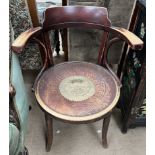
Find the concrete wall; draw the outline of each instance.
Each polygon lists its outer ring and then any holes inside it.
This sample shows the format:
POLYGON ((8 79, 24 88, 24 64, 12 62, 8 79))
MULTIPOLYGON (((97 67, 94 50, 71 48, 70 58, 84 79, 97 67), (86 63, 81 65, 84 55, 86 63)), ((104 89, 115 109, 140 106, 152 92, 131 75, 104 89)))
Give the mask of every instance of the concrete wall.
MULTIPOLYGON (((70 53, 69 55, 71 60, 84 60, 91 61, 95 62, 97 55, 98 44, 100 40, 101 36, 101 32, 96 30, 92 32, 89 30, 78 30, 72 29, 69 31, 70 53)), ((113 26, 115 26, 127 28, 130 18, 134 4, 135 0, 75 0, 70 0, 69 4, 72 5, 90 5, 103 6, 108 8, 109 16, 113 26)), ((123 44, 119 43, 112 47, 109 54, 110 62, 114 64, 118 64, 121 54, 122 45, 123 44)))

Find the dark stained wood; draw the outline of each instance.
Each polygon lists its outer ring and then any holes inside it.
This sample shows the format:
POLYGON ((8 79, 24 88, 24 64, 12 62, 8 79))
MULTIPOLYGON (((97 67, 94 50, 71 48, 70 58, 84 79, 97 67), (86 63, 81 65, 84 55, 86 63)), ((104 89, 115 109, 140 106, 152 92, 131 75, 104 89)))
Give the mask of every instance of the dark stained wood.
POLYGON ((137 115, 136 110, 138 110, 141 106, 143 102, 142 102, 144 98, 144 93, 146 97, 146 65, 145 61, 141 69, 142 75, 141 74, 141 79, 139 83, 138 87, 136 91, 134 91, 133 98, 131 100, 125 115, 123 119, 122 131, 123 133, 127 133, 127 129, 133 125, 133 127, 136 127, 136 123, 135 125, 134 122, 136 119, 137 115), (132 110, 135 109, 134 111, 132 110))
POLYGON ((48 67, 53 66, 54 65, 53 58, 53 52, 52 47, 49 36, 49 32, 44 32, 43 34, 46 50, 47 48, 47 52, 49 65, 48 67))
POLYGON ((66 29, 61 30, 63 31, 62 34, 62 45, 65 57, 64 58, 65 61, 68 61, 68 30, 66 29))
POLYGON ((54 34, 54 38, 56 41, 56 46, 55 51, 56 49, 57 56, 59 56, 60 48, 60 41, 59 34, 59 30, 55 30, 54 34))
POLYGON ((107 26, 111 26, 110 19, 109 21, 108 16, 107 9, 102 7, 96 7, 90 6, 92 7, 82 6, 63 6, 65 7, 60 7, 50 8, 46 9, 44 19, 45 17, 45 19, 43 23, 43 28, 44 30, 48 30, 54 28, 63 28, 63 26, 66 27, 82 27, 80 28, 88 27, 92 27, 94 28, 98 23, 98 25, 107 26), (63 17, 61 16, 62 14, 63 16, 63 17))
POLYGON ((43 52, 44 50, 44 57, 43 66, 36 78, 34 83, 32 87, 32 91, 34 91, 37 85, 37 83, 39 79, 45 70, 49 67, 48 54, 47 50, 45 46, 39 39, 35 38, 33 38, 40 46, 41 47, 42 47, 43 52))
POLYGON ((62 0, 62 6, 67 6, 67 1, 69 0, 62 0))
MULTIPOLYGON (((91 28, 95 28, 104 30, 110 32, 114 33, 115 35, 129 43, 132 49, 141 49, 143 46, 143 42, 137 37, 132 33, 122 28, 110 27, 111 24, 109 19, 108 18, 107 11, 105 8, 97 7, 81 7, 65 6, 67 7, 63 7, 51 8, 47 9, 45 13, 45 20, 43 24, 43 31, 45 31, 49 30, 53 28, 64 29, 62 28, 72 27, 91 28), (79 12, 82 12, 83 10, 83 14, 79 14, 79 12), (64 17, 61 16, 63 13, 64 17)), ((53 65, 52 54, 48 32, 46 32, 45 35, 45 43, 48 50, 48 54, 51 65, 53 65)), ((67 49, 67 39, 63 39, 64 41, 66 53, 65 56, 65 60, 67 60, 68 54, 67 49)), ((102 52, 102 48, 104 48, 102 45, 100 49, 99 57, 103 55, 102 52)), ((102 43, 104 46, 105 39, 103 39, 102 43)), ((21 50, 24 48, 19 48, 17 49, 21 50)), ((99 65, 100 63, 100 58, 98 58, 99 60, 99 65)), ((65 37, 67 34, 67 30, 66 32, 65 37)), ((13 48, 16 49, 15 45, 13 48)), ((20 39, 16 38, 18 39, 16 40, 22 40, 20 39)), ((25 36, 28 38, 30 37, 25 36)))
POLYGON ((102 61, 101 64, 106 67, 113 76, 117 82, 118 86, 121 87, 122 85, 119 79, 111 68, 108 62, 108 52, 111 46, 115 43, 121 40, 119 39, 121 38, 116 38, 118 37, 111 39, 107 44, 105 48, 104 47, 103 56, 101 58, 102 61))
MULTIPOLYGON (((67 29, 63 29, 62 32, 62 45, 64 53, 64 60, 67 61, 68 61, 68 30, 67 29)), ((62 0, 62 6, 67 6, 68 2, 67 4, 68 0, 62 0)))
POLYGON ((133 12, 129 26, 129 31, 130 31, 140 36, 144 42, 144 47, 140 53, 136 50, 133 51, 132 49, 128 47, 128 44, 125 44, 122 51, 122 55, 120 63, 118 67, 117 75, 121 80, 124 85, 122 89, 121 99, 119 104, 117 105, 120 107, 122 114, 122 133, 126 133, 128 128, 132 127, 141 126, 146 126, 146 119, 145 115, 140 116, 140 114, 144 111, 141 111, 141 106, 147 106, 142 104, 146 101, 143 100, 146 98, 146 74, 145 70, 146 64, 145 65, 146 59, 146 12, 146 8, 145 4, 142 3, 146 1, 137 0, 133 12), (140 60, 140 63, 142 65, 137 68, 135 64, 134 65, 134 60, 140 60), (129 85, 132 77, 132 81, 136 81, 134 87, 129 85), (126 89, 130 90, 127 94, 123 94, 126 89), (131 74, 133 70, 135 75, 131 77, 131 74), (141 32, 145 33, 143 35, 145 36, 141 36, 141 32), (133 57, 133 53, 137 53, 135 55, 137 56, 133 57), (142 23, 144 27, 140 27, 142 26, 142 23), (142 31, 144 28, 144 32, 142 31), (127 71, 131 70, 131 72, 127 71), (124 80, 127 79, 129 80, 124 80))
POLYGON ((111 116, 111 112, 109 112, 105 118, 103 120, 102 133, 102 143, 104 148, 107 148, 108 147, 107 138, 107 134, 110 121, 111 116))
MULTIPOLYGON (((119 98, 121 84, 119 80, 110 67, 109 68, 107 57, 109 48, 111 47, 113 43, 117 42, 118 40, 122 40, 126 42, 134 49, 142 49, 143 43, 138 37, 127 30, 122 28, 111 27, 111 23, 108 17, 108 13, 106 8, 101 7, 75 6, 67 6, 63 7, 59 7, 49 8, 45 11, 45 18, 42 29, 40 28, 33 30, 29 30, 17 38, 11 48, 16 52, 20 52, 25 46, 28 41, 32 38, 44 49, 44 59, 43 67, 41 71, 36 79, 35 86, 35 92, 38 104, 45 113, 47 129, 47 152, 51 148, 53 136, 52 132, 53 128, 52 123, 52 118, 55 118, 65 122, 74 123, 87 123, 99 120, 104 118, 103 126, 102 131, 102 138, 103 146, 106 147, 107 145, 107 133, 110 120, 110 115, 111 111, 116 104, 119 98), (104 31, 98 56, 98 65, 93 64, 84 62, 67 62, 54 66, 53 59, 53 53, 49 37, 49 30, 57 30, 61 29, 64 33, 64 36, 62 36, 63 46, 65 53, 65 60, 68 61, 68 56, 67 29, 65 28, 82 28, 99 29, 104 31), (67 99, 63 96, 59 90, 59 85, 62 80, 67 77, 72 75, 81 75, 85 76, 90 80, 92 80, 95 86, 95 93, 90 97, 85 100, 81 101, 74 101, 67 99), (113 33, 114 38, 109 42, 108 37, 109 33, 113 33), (42 37, 42 40, 38 39, 36 35, 39 33, 41 33, 42 37), (102 66, 106 68, 100 67, 102 66)), ((63 1, 63 4, 66 5, 67 1, 63 1)))
POLYGON ((101 65, 102 65, 102 61, 105 50, 106 45, 108 40, 108 37, 109 33, 108 32, 104 32, 102 38, 101 44, 99 48, 98 57, 98 64, 101 65))
POLYGON ((53 121, 51 117, 49 115, 45 114, 46 129, 46 151, 49 152, 51 148, 53 140, 53 121))

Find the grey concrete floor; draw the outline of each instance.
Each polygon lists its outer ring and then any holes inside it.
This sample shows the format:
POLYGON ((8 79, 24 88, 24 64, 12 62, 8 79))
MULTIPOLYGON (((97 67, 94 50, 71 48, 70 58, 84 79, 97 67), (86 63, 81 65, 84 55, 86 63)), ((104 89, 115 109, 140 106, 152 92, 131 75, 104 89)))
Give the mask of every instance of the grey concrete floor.
POLYGON ((129 129, 127 134, 122 134, 120 129, 121 125, 121 117, 119 109, 114 109, 109 128, 108 135, 108 141, 109 147, 106 149, 102 147, 101 142, 101 136, 102 120, 94 123, 89 124, 77 125, 69 124, 54 120, 54 131, 53 144, 50 152, 46 152, 45 147, 45 130, 46 132, 45 125, 44 115, 38 106, 34 95, 31 91, 32 82, 33 82, 36 75, 31 72, 25 72, 24 77, 32 109, 29 113, 29 117, 27 133, 26 138, 25 145, 28 149, 30 155, 75 155, 125 155, 145 155, 146 145, 145 146, 146 130, 144 127, 138 127, 134 129, 129 129))

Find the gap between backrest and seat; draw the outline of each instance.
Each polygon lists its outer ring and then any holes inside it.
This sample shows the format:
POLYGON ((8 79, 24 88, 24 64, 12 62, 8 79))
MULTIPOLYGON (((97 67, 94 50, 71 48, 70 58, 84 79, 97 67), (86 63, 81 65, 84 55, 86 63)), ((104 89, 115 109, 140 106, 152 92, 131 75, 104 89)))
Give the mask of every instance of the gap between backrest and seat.
MULTIPOLYGON (((92 29, 107 30, 107 28, 111 26, 111 23, 108 17, 108 13, 106 8, 102 7, 86 6, 64 6, 66 7, 62 7, 48 8, 44 13, 43 31, 46 32, 50 30, 56 29, 73 28, 92 29)), ((102 65, 103 49, 105 48, 108 38, 108 31, 104 32, 102 38, 101 45, 99 49, 98 56, 98 64, 102 65)), ((46 46, 47 44, 49 50, 50 47, 49 44, 49 40, 47 34, 46 37, 45 41, 47 40, 46 46)), ((50 52, 52 52, 51 49, 50 52)))
POLYGON ((48 32, 51 30, 58 29, 75 28, 96 29, 103 30, 103 35, 101 40, 101 44, 99 48, 98 60, 98 64, 102 66, 104 65, 111 73, 115 78, 118 83, 118 85, 121 85, 120 82, 114 73, 111 69, 108 64, 107 57, 107 52, 113 43, 120 41, 120 40, 125 41, 130 45, 132 49, 142 49, 143 47, 143 42, 135 35, 127 30, 123 28, 112 27, 108 15, 107 9, 103 7, 89 6, 62 6, 64 7, 60 7, 48 8, 44 13, 44 19, 43 26, 41 27, 33 28, 29 30, 26 31, 18 37, 12 45, 12 48, 15 52, 20 53, 24 48, 28 40, 33 39, 40 45, 43 49, 45 53, 43 64, 43 67, 38 76, 35 83, 37 83, 37 81, 42 74, 44 70, 48 68, 49 66, 54 65, 52 52, 49 35, 48 32), (110 31, 115 37, 108 42, 109 34, 110 31), (42 39, 38 38, 37 40, 38 35, 40 35, 42 39))

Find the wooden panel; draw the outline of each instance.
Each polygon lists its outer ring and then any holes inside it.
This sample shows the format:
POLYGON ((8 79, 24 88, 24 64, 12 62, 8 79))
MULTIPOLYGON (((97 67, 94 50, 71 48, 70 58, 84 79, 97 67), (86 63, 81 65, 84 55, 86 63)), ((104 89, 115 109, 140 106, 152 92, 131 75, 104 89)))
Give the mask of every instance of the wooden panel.
POLYGON ((53 26, 59 25, 58 29, 59 28, 61 28, 61 25, 66 25, 66 27, 72 27, 70 26, 79 27, 85 28, 83 27, 88 27, 88 23, 89 25, 91 24, 95 25, 110 26, 111 24, 109 18, 108 20, 108 16, 107 9, 102 7, 98 7, 74 6, 66 6, 64 7, 60 7, 50 8, 45 11, 45 20, 43 24, 43 28, 46 30, 48 30, 53 26))
POLYGON ((145 1, 138 0, 135 7, 131 20, 131 22, 129 26, 129 30, 133 32, 138 36, 141 38, 144 43, 144 48, 140 52, 136 50, 133 50, 130 48, 127 49, 127 45, 126 44, 123 50, 123 56, 120 63, 118 73, 121 78, 121 79, 123 86, 121 92, 121 96, 119 105, 121 109, 122 115, 123 124, 122 129, 123 132, 127 132, 127 128, 139 126, 146 125, 146 122, 145 111, 143 111, 144 116, 140 111, 144 108, 146 111, 144 104, 142 103, 146 104, 145 100, 146 98, 146 68, 146 9, 142 2, 144 2, 145 1), (141 109, 141 105, 143 105, 144 107, 141 109))

